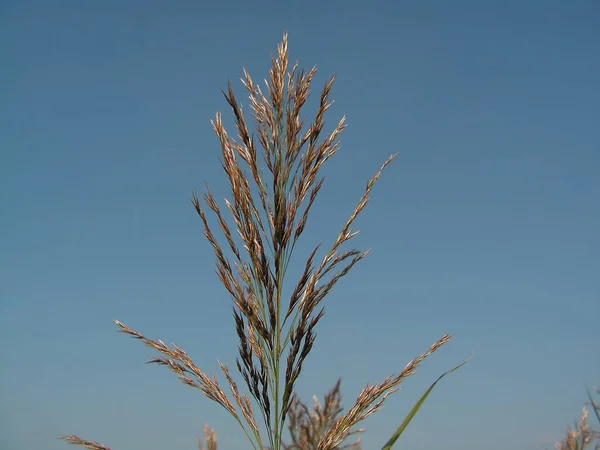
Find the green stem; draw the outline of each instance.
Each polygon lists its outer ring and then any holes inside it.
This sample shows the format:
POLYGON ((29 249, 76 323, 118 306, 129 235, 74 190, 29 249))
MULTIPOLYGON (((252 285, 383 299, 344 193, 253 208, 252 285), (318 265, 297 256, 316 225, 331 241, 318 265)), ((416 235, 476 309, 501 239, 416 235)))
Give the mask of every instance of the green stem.
POLYGON ((274 450, 280 450, 281 437, 280 434, 280 401, 279 403, 280 395, 280 363, 281 345, 280 341, 281 337, 280 326, 280 306, 281 292, 282 278, 279 271, 278 276, 277 305, 276 327, 275 334, 276 332, 275 364, 275 393, 274 397, 275 405, 275 423, 274 450))
MULTIPOLYGON (((275 348, 275 371, 274 369, 275 387, 274 399, 275 405, 274 410, 275 414, 274 435, 274 446, 273 450, 280 450, 281 446, 281 431, 284 420, 281 416, 280 391, 280 377, 281 355, 282 351, 281 344, 281 297, 282 297, 285 260, 285 254, 282 255, 278 260, 276 270, 277 282, 276 307, 275 348)), ((285 188, 286 180, 282 180, 284 161, 284 155, 282 141, 282 133, 285 131, 282 123, 282 111, 278 110, 276 114, 276 122, 278 129, 278 135, 275 143, 276 147, 279 177, 277 190, 278 195, 285 195, 285 188)), ((278 246, 277 251, 283 253, 285 252, 285 248, 278 246)), ((276 203, 280 199, 274 197, 276 203)))

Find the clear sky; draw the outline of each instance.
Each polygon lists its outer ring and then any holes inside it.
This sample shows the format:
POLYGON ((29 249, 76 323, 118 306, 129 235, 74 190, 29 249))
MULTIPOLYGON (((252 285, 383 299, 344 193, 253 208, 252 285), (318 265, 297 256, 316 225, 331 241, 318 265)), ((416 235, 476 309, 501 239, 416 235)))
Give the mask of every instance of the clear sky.
POLYGON ((470 364, 442 381, 399 443, 408 449, 550 449, 582 411, 586 387, 599 384, 598 326, 600 299, 600 2, 588 1, 264 1, 4 1, 0 3, 1 80, 0 123, 0 448, 8 450, 65 449, 56 436, 74 433, 119 449, 193 450, 206 422, 216 428, 222 450, 249 448, 235 422, 220 407, 179 382, 167 369, 143 364, 153 354, 140 343, 115 332, 115 318, 152 337, 183 346, 204 369, 217 371, 217 358, 234 367, 237 344, 229 300, 214 272, 214 258, 190 201, 192 189, 202 190, 206 180, 220 199, 229 194, 210 120, 219 109, 231 124, 230 113, 220 92, 230 78, 244 105, 248 101, 239 79, 245 66, 257 81, 266 77, 271 54, 287 28, 291 58, 320 69, 313 93, 334 73, 339 74, 327 123, 330 129, 345 112, 349 123, 340 152, 326 168, 327 179, 298 256, 318 242, 330 243, 362 193, 366 181, 390 153, 400 153, 374 190, 375 198, 356 225, 363 231, 354 244, 373 251, 329 297, 316 345, 298 385, 304 400, 323 395, 341 375, 348 407, 366 382, 376 382, 395 372, 448 331, 456 336, 365 424, 364 449, 380 448, 422 392, 441 373, 474 353, 470 364))

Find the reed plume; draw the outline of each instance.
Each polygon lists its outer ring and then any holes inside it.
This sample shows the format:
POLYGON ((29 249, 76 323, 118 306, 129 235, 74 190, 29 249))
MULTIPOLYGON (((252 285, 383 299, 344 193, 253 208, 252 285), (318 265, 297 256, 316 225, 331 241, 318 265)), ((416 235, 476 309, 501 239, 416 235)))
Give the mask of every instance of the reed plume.
MULTIPOLYGON (((422 361, 447 342, 451 336, 445 335, 420 356, 409 362, 403 370, 379 383, 366 386, 346 413, 342 414, 338 384, 326 397, 323 410, 319 404, 310 414, 295 395, 295 385, 315 342, 317 326, 324 314, 323 300, 369 251, 344 248, 359 232, 353 225, 372 197, 372 190, 384 170, 397 155, 390 156, 367 182, 364 192, 334 241, 319 257, 321 245, 316 245, 310 253, 299 278, 292 282, 286 276, 295 247, 305 231, 312 208, 325 182, 320 170, 340 149, 339 138, 347 123, 344 116, 329 134, 324 133, 325 114, 334 102, 329 98, 336 78, 332 76, 322 89, 314 120, 307 125, 302 116, 317 69, 300 70, 298 64, 289 65, 287 33, 283 35, 263 90, 244 68, 242 82, 249 95, 250 115, 255 124, 253 132, 248 124, 249 117, 235 96, 231 82, 223 93, 235 119, 236 137, 232 137, 223 124, 221 113, 217 113, 212 125, 221 147, 221 163, 232 191, 224 206, 219 205, 208 186, 201 198, 194 192, 192 203, 202 222, 205 235, 214 250, 218 277, 231 298, 235 327, 239 342, 236 366, 244 382, 245 394, 225 363, 218 362, 225 383, 200 369, 182 348, 149 338, 119 321, 114 321, 120 331, 143 342, 158 354, 149 362, 165 366, 176 374, 183 383, 198 389, 206 396, 226 409, 242 428, 255 450, 310 449, 327 450, 343 448, 343 442, 358 431, 356 425, 379 409, 388 396, 397 390, 400 383, 413 374, 422 361), (301 431, 295 435, 292 429, 292 444, 283 443, 286 418, 301 431), (209 223, 209 211, 216 220, 223 239, 217 239, 215 227, 209 223), (284 296, 284 282, 291 283, 289 297, 284 296)), ((70 435, 66 440, 93 448, 108 449, 70 435)), ((216 449, 216 435, 213 431, 206 435, 209 450, 216 449)))
MULTIPOLYGON (((313 397, 314 405, 312 409, 302 402, 300 398, 295 395, 290 409, 288 413, 288 427, 291 438, 291 444, 284 444, 284 450, 317 450, 320 442, 325 433, 332 428, 339 416, 343 412, 341 390, 341 378, 325 396, 323 404, 321 404, 316 396, 313 397)), ((362 450, 360 439, 356 441, 352 443, 335 447, 336 450, 362 450)), ((349 435, 363 433, 364 429, 355 429, 349 435)))
MULTIPOLYGON (((588 417, 588 412, 586 408, 583 408, 582 416, 579 422, 575 424, 573 428, 568 428, 565 438, 556 444, 556 450, 584 450, 589 448, 593 444, 596 439, 600 438, 600 434, 590 426, 587 419, 588 417)), ((600 443, 594 448, 599 449, 600 447, 600 443)))

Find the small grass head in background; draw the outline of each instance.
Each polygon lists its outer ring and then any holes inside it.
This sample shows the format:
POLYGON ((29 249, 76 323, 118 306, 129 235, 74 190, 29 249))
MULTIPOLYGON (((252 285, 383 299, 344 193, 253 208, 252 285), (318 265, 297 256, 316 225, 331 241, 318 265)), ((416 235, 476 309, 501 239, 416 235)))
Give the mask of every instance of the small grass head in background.
MULTIPOLYGON (((566 437, 561 441, 556 444, 556 450, 585 450, 591 447, 596 440, 600 438, 600 434, 589 425, 588 420, 588 412, 586 408, 583 408, 582 416, 579 422, 575 424, 573 428, 569 428, 567 431, 566 437)), ((595 448, 600 450, 600 443, 595 448)))
MULTIPOLYGON (((580 421, 575 423, 574 427, 568 429, 565 437, 555 445, 557 450, 588 450, 598 440, 600 440, 600 431, 589 424, 588 419, 588 409, 584 406, 580 421)), ((586 402, 586 406, 591 408, 600 426, 600 404, 594 400, 588 388, 585 388, 589 402, 586 402)), ((594 448, 600 450, 600 442, 598 442, 594 448)), ((596 388, 596 393, 600 394, 600 388, 596 388)))

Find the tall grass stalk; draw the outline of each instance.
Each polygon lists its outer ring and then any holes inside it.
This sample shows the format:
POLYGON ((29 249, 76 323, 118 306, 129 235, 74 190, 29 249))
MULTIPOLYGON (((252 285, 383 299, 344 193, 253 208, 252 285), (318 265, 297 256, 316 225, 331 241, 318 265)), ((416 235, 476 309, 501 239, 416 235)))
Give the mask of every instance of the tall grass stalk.
MULTIPOLYGON (((295 394, 295 386, 315 342, 317 326, 324 314, 323 300, 369 251, 343 249, 359 232, 352 227, 370 200, 373 188, 384 170, 397 155, 390 156, 367 182, 365 191, 336 238, 319 258, 320 244, 316 245, 304 263, 300 278, 292 282, 286 276, 295 247, 305 231, 310 213, 324 182, 321 172, 324 165, 340 149, 339 136, 346 127, 346 120, 343 116, 330 134, 324 134, 325 115, 332 103, 330 95, 335 79, 331 78, 323 87, 314 120, 307 126, 301 116, 317 71, 316 66, 307 72, 289 64, 287 34, 284 35, 271 67, 264 92, 245 69, 242 81, 249 95, 251 115, 255 122, 254 133, 248 126, 248 117, 236 97, 230 82, 224 96, 234 116, 237 138, 233 138, 224 127, 221 114, 217 113, 212 125, 219 140, 222 154, 221 163, 231 188, 231 197, 220 207, 208 187, 201 200, 194 192, 192 202, 203 224, 204 234, 214 249, 218 277, 231 297, 236 331, 239 341, 237 367, 248 393, 243 393, 226 364, 218 363, 230 392, 226 394, 221 382, 197 366, 182 348, 149 338, 119 321, 115 321, 120 331, 139 340, 158 353, 150 362, 166 366, 184 383, 195 388, 227 410, 243 430, 255 450, 279 450, 293 448, 324 450, 339 448, 348 437, 355 433, 360 422, 379 410, 388 396, 398 390, 398 385, 415 373, 420 363, 450 340, 450 335, 444 335, 422 354, 408 363, 399 373, 364 388, 348 411, 342 414, 338 400, 339 386, 330 393, 328 417, 315 420, 299 412, 295 394), (292 444, 284 444, 286 419, 299 424, 301 432, 292 431, 292 444), (218 240, 206 214, 210 211, 216 219, 223 239, 218 240), (284 297, 284 281, 292 294, 284 297)), ((84 440, 76 436, 63 436, 67 441, 94 449, 107 449, 100 444, 84 440)), ((207 430, 207 448, 216 448, 216 433, 207 430)))

